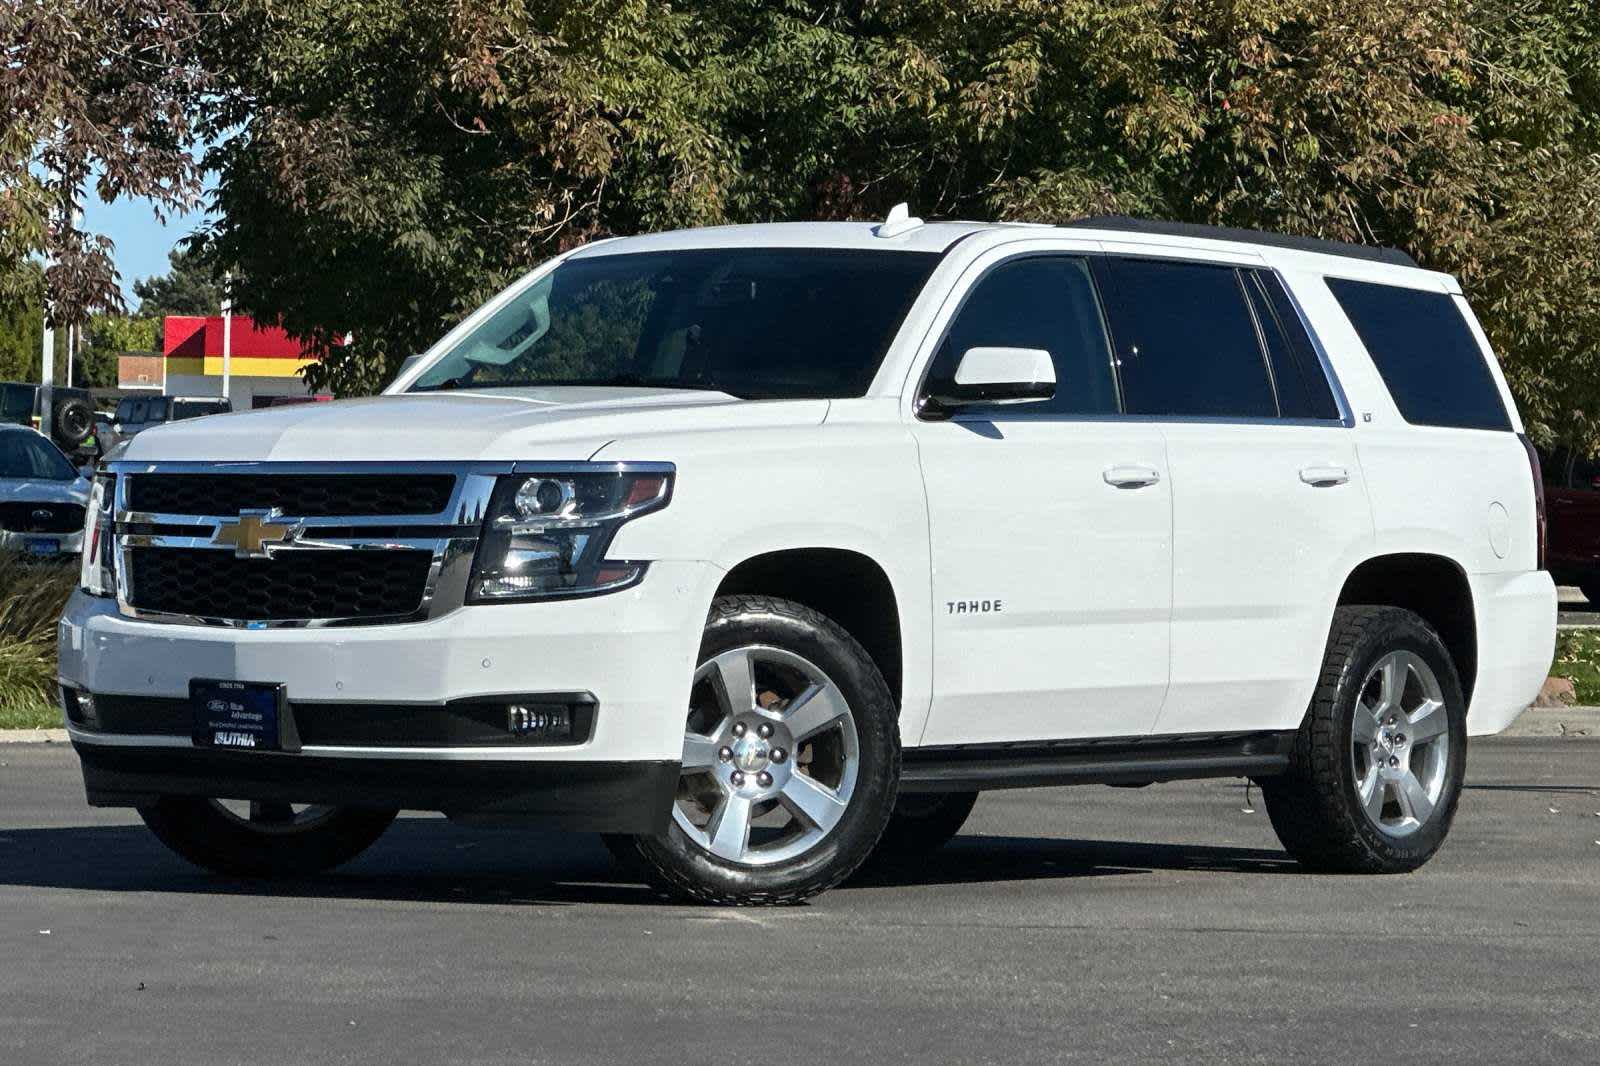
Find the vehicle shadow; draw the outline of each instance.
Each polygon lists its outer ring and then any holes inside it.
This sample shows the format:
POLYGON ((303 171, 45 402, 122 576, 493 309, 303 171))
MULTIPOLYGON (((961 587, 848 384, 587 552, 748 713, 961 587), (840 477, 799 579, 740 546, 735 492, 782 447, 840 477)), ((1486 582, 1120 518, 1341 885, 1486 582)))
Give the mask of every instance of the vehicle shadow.
MULTIPOLYGON (((437 818, 408 818, 399 820, 371 850, 350 864, 314 878, 262 881, 218 877, 196 869, 167 852, 142 826, 96 826, 0 830, 0 885, 116 892, 180 892, 311 899, 357 899, 474 904, 653 904, 661 898, 632 873, 618 866, 596 836, 519 830, 467 829, 437 818)), ((934 853, 905 860, 876 856, 844 888, 931 886, 1136 875, 1161 870, 1274 873, 1296 868, 1283 852, 1244 848, 1000 836, 962 835, 934 853)))

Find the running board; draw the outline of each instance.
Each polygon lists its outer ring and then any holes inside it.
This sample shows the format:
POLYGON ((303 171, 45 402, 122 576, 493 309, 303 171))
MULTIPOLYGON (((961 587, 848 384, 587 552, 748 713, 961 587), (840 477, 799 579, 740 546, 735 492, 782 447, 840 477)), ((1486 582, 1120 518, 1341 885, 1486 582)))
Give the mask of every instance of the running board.
POLYGON ((1270 777, 1288 770, 1295 731, 1105 739, 938 746, 903 750, 900 792, 947 792, 1083 784, 1140 784, 1183 779, 1218 777, 1270 777))

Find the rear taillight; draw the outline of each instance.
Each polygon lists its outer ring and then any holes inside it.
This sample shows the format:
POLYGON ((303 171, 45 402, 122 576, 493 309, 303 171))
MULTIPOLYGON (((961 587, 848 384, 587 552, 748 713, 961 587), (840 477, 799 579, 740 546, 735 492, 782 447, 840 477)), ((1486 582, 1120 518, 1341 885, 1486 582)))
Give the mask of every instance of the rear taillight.
POLYGON ((1537 451, 1529 438, 1524 434, 1519 434, 1519 438, 1524 448, 1528 458, 1533 485, 1535 501, 1535 529, 1537 569, 1544 570, 1546 566, 1547 532, 1546 503, 1540 460, 1537 451))

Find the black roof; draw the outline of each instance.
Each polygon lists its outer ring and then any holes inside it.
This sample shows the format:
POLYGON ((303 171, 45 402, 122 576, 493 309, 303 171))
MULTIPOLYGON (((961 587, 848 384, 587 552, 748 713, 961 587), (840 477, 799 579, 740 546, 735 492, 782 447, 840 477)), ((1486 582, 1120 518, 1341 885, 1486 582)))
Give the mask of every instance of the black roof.
POLYGON ((1101 215, 1070 221, 1067 226, 1256 244, 1364 260, 1406 267, 1419 267, 1418 263, 1409 255, 1397 249, 1316 238, 1304 237, 1246 229, 1136 218, 1122 215, 1101 215))

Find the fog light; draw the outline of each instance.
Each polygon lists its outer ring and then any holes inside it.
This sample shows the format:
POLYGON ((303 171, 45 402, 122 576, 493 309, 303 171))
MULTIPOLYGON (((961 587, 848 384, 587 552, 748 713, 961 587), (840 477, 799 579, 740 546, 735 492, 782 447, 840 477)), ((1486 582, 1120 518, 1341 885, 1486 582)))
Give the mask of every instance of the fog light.
POLYGON ((67 719, 71 724, 92 729, 99 729, 99 723, 93 695, 88 691, 61 686, 61 704, 67 719))
POLYGON ((520 738, 535 741, 567 741, 573 738, 573 716, 570 707, 554 704, 512 704, 507 709, 507 727, 509 732, 520 738))

